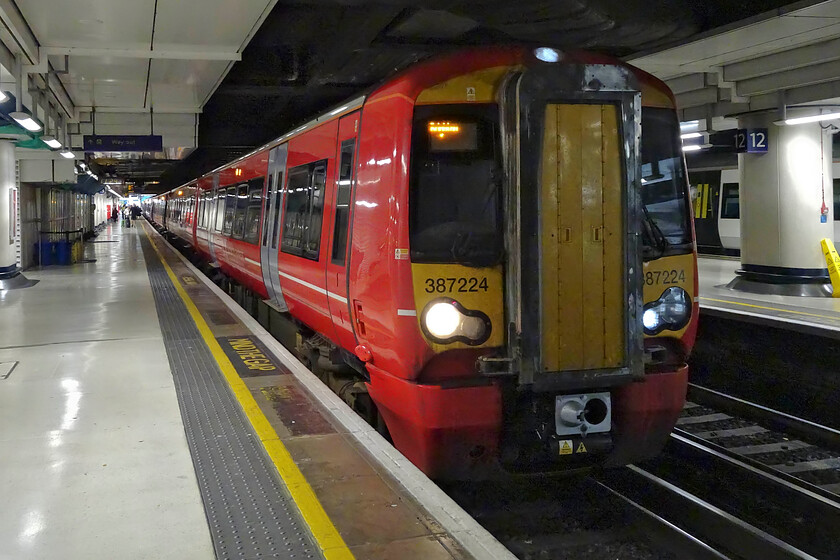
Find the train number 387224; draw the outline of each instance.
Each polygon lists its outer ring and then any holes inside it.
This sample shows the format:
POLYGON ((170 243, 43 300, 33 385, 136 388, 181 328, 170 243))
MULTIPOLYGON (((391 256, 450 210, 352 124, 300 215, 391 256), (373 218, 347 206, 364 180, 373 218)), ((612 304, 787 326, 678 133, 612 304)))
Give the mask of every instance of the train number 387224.
POLYGON ((428 293, 448 293, 457 292, 461 293, 470 292, 487 292, 488 288, 487 277, 478 278, 474 277, 467 278, 461 277, 456 278, 450 277, 448 278, 426 278, 425 283, 425 291, 428 293))
POLYGON ((685 270, 673 270, 666 270, 648 271, 645 275, 645 285, 675 285, 686 282, 685 270))

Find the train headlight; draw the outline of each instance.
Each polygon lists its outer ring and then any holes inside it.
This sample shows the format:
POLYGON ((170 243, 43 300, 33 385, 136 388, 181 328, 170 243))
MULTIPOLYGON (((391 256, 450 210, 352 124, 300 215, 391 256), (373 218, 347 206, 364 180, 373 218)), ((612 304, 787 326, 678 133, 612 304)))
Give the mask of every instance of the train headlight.
POLYGON ((438 338, 447 338, 453 335, 461 324, 461 316, 457 309, 452 303, 446 302, 439 302, 431 305, 425 315, 424 323, 430 334, 438 338))
POLYGON ((559 62, 561 60, 562 56, 561 52, 555 49, 547 47, 539 47, 534 50, 534 54, 536 58, 544 62, 553 63, 559 62))
POLYGON ((691 301, 687 292, 680 287, 670 287, 663 292, 659 299, 644 306, 642 320, 645 333, 649 335, 653 335, 665 330, 679 331, 687 324, 691 314, 691 301))
POLYGON ((458 341, 470 345, 477 345, 483 343, 489 338, 491 330, 491 323, 487 315, 479 311, 466 309, 458 302, 452 299, 440 298, 429 302, 424 309, 420 318, 420 325, 426 337, 440 344, 446 344, 458 341))

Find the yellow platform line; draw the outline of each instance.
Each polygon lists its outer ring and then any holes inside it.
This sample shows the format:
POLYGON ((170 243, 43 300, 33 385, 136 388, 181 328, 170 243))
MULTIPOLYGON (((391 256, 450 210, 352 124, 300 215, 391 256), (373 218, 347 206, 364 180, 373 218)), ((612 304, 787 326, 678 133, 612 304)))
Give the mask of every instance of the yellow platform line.
POLYGON ((788 313, 826 319, 836 321, 840 320, 840 317, 835 316, 835 317, 800 311, 790 310, 758 305, 726 300, 717 299, 700 296, 699 300, 703 300, 720 303, 724 303, 765 310, 776 311, 782 313, 788 313))
POLYGON ((211 352, 230 387, 298 507, 303 517, 327 560, 350 560, 354 557, 315 495, 311 487, 294 462, 290 454, 261 410, 253 396, 218 343, 211 330, 173 272, 147 230, 146 224, 142 223, 146 235, 211 352))

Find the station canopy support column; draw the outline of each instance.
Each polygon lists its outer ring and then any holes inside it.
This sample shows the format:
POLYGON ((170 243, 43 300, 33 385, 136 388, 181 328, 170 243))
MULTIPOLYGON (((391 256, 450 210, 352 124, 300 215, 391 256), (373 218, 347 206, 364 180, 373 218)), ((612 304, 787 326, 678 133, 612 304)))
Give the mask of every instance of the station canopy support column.
MULTIPOLYGON (((782 124, 777 113, 756 113, 740 116, 739 121, 741 139, 754 153, 739 153, 740 186, 741 254, 742 269, 738 271, 739 277, 729 285, 735 289, 792 295, 825 295, 828 291, 828 274, 820 243, 823 238, 833 239, 833 198, 831 160, 831 135, 825 123, 817 122, 788 125, 782 124)), ((787 118, 816 114, 815 108, 788 109, 787 118)))

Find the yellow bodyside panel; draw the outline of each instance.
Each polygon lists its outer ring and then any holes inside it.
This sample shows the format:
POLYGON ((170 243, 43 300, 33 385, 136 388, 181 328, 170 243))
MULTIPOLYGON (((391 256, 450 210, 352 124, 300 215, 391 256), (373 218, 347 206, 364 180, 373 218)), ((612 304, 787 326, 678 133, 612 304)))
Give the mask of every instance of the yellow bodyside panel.
POLYGON ((610 105, 577 104, 573 105, 548 105, 546 109, 541 191, 542 275, 542 341, 543 369, 550 371, 604 368, 621 366, 624 358, 623 252, 622 169, 619 146, 617 107, 610 105))
POLYGON ((656 88, 650 83, 643 82, 640 84, 641 88, 641 101, 643 107, 674 108, 674 104, 668 94, 661 90, 656 88))
MULTIPOLYGON (((643 298, 645 304, 657 300, 668 287, 680 287, 688 293, 692 301, 696 300, 698 294, 694 279, 694 270, 695 262, 693 254, 685 254, 665 257, 644 263, 643 268, 643 298)), ((654 336, 658 337, 670 337, 679 338, 683 336, 687 327, 677 331, 665 330, 654 336)))
POLYGON ((417 97, 416 105, 429 104, 458 103, 468 102, 487 103, 495 101, 498 87, 503 79, 512 68, 506 66, 491 68, 456 77, 425 90, 417 97))
POLYGON ((480 311, 487 315, 491 322, 492 328, 490 338, 482 344, 473 346, 458 342, 442 345, 426 339, 436 353, 458 348, 482 348, 503 346, 505 342, 504 297, 501 265, 488 268, 476 268, 455 264, 412 263, 412 274, 417 320, 419 321, 426 304, 435 299, 446 297, 454 299, 467 309, 480 311))

